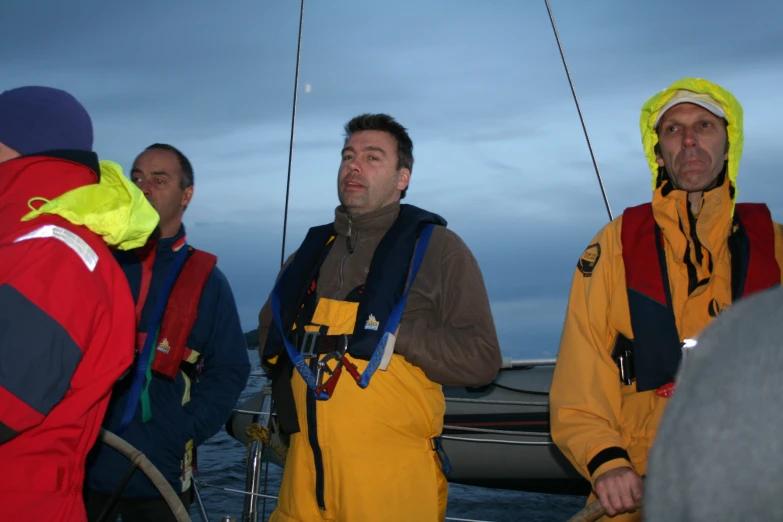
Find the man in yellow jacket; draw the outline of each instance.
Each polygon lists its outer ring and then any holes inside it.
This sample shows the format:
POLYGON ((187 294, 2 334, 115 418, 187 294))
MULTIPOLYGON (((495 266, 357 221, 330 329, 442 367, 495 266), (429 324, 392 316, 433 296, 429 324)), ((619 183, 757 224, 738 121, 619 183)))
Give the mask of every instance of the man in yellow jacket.
POLYGON ((363 114, 348 121, 337 181, 339 200, 332 223, 310 229, 303 243, 289 260, 259 318, 261 357, 272 383, 278 423, 290 441, 277 507, 270 522, 358 522, 437 521, 445 518, 447 487, 445 474, 448 467, 439 446, 445 408, 442 385, 477 386, 491 383, 500 368, 502 358, 481 270, 469 249, 439 215, 400 202, 407 190, 413 165, 413 144, 405 128, 387 114, 363 114))
POLYGON ((772 220, 765 204, 737 204, 737 176, 743 145, 742 108, 734 96, 721 87, 702 79, 687 78, 676 82, 647 101, 642 109, 640 124, 645 154, 652 172, 653 202, 630 208, 606 226, 593 239, 577 263, 550 395, 552 439, 568 459, 594 486, 590 502, 598 498, 609 517, 622 521, 641 520, 642 478, 646 472, 647 457, 669 396, 676 392, 674 382, 683 350, 723 309, 742 298, 780 283, 783 260, 783 228, 772 220))

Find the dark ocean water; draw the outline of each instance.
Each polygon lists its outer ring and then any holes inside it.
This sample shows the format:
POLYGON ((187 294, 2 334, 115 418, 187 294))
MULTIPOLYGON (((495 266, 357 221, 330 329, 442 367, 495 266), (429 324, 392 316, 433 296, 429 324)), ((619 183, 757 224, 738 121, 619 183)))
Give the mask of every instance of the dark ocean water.
MULTIPOLYGON (((584 507, 585 497, 550 495, 450 484, 447 517, 493 522, 530 521, 563 522, 584 507)), ((222 430, 199 448, 199 480, 207 485, 240 490, 245 490, 246 462, 246 448, 222 430)), ((217 522, 224 514, 236 517, 237 522, 242 522, 244 495, 210 487, 200 489, 210 522, 217 522)), ((270 495, 277 495, 283 470, 274 465, 269 465, 266 492, 270 495)), ((263 381, 262 377, 250 377, 248 385, 241 398, 241 402, 260 390, 263 381)), ((265 522, 276 505, 274 499, 267 499, 265 522)), ((257 352, 250 351, 255 373, 259 370, 257 352)), ((202 522, 194 504, 190 514, 194 521, 202 522)), ((259 510, 263 505, 263 500, 259 498, 259 510)))

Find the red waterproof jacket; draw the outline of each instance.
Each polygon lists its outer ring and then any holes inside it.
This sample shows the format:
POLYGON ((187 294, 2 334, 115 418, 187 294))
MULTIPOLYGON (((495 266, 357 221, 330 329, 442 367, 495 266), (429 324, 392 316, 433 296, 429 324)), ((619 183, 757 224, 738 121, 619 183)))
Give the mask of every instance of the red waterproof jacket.
POLYGON ((76 158, 23 157, 0 164, 0 520, 68 521, 86 521, 82 492, 86 454, 96 442, 114 382, 130 367, 134 356, 135 316, 132 297, 126 280, 104 240, 85 227, 73 225, 57 215, 44 215, 23 223, 20 219, 31 210, 27 202, 36 197, 52 199, 78 187, 97 182, 98 158, 92 153, 76 158))

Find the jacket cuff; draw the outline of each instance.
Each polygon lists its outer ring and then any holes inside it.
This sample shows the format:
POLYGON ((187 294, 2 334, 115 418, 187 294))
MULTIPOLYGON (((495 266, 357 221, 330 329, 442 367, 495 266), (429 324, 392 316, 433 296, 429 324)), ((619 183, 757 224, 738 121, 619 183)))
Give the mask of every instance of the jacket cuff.
POLYGON ((605 449, 596 454, 588 463, 587 468, 592 479, 607 471, 624 466, 628 467, 632 467, 629 456, 626 450, 622 448, 614 446, 605 449))

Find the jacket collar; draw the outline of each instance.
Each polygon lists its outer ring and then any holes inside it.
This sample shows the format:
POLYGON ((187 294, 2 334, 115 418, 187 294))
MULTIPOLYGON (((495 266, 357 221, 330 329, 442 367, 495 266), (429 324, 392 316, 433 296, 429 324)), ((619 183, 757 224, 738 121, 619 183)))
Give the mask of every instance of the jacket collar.
POLYGON ((381 231, 386 231, 391 228, 398 216, 400 211, 400 202, 396 201, 379 209, 367 213, 351 216, 342 206, 338 206, 335 211, 335 217, 334 226, 337 233, 343 235, 348 235, 349 229, 352 233, 358 231, 368 231, 372 230, 381 231))
POLYGON ((733 200, 731 196, 731 184, 726 180, 719 186, 703 193, 701 207, 697 216, 690 216, 688 195, 685 191, 671 188, 669 180, 665 180, 654 192, 652 204, 654 216, 668 243, 672 246, 676 259, 683 259, 689 242, 692 242, 691 223, 695 221, 696 228, 695 233, 702 246, 714 256, 718 255, 723 248, 727 248, 727 241, 732 231, 733 215, 733 200))
POLYGON ((155 247, 158 254, 172 252, 174 253, 180 250, 186 243, 186 233, 184 224, 182 224, 178 232, 175 236, 168 238, 160 239, 155 242, 155 247))

